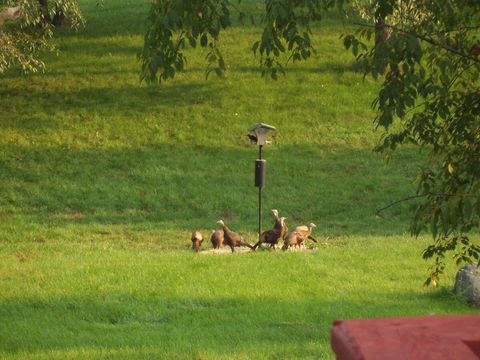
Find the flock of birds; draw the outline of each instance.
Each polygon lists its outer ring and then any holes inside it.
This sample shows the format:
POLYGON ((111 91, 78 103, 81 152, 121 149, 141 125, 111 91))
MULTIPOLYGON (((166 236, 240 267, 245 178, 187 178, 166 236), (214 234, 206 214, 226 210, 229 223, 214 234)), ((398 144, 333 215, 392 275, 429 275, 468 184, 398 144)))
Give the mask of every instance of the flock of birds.
MULTIPOLYGON (((282 250, 287 250, 292 247, 301 247, 308 238, 317 243, 317 240, 311 235, 313 228, 317 226, 313 222, 306 226, 299 226, 289 233, 285 221, 287 217, 280 217, 277 209, 272 209, 272 213, 275 219, 275 222, 272 229, 267 230, 262 233, 258 242, 254 245, 249 244, 242 236, 229 228, 221 218, 216 222, 222 226, 222 230, 212 230, 210 238, 211 243, 214 249, 220 249, 221 245, 229 246, 232 252, 235 252, 235 247, 243 246, 255 250, 264 243, 269 245, 274 250, 281 239, 283 242, 282 250)), ((204 240, 200 231, 193 231, 191 238, 193 250, 198 252, 204 240)))

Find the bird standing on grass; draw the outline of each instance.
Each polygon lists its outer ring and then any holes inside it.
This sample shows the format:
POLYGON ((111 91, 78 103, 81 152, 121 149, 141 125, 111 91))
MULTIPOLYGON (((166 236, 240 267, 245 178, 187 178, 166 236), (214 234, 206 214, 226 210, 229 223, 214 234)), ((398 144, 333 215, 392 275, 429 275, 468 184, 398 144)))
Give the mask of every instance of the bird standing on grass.
POLYGON ((276 229, 281 230, 281 239, 285 241, 285 237, 288 231, 288 228, 285 222, 285 220, 288 218, 284 217, 283 219, 284 219, 283 223, 281 223, 278 211, 277 209, 271 209, 272 213, 275 219, 274 227, 272 228, 276 229))
POLYGON ((197 252, 200 250, 201 245, 203 241, 203 238, 202 234, 198 231, 193 231, 191 237, 192 245, 192 249, 197 252))
POLYGON ((270 248, 271 248, 275 249, 278 242, 282 235, 282 230, 284 223, 285 218, 281 216, 280 220, 280 224, 279 228, 275 229, 271 229, 264 232, 262 234, 260 237, 259 241, 255 244, 253 248, 254 250, 263 243, 267 243, 270 244, 270 248))
POLYGON ((313 223, 311 223, 307 226, 301 226, 297 227, 294 231, 290 232, 286 237, 282 250, 287 250, 290 246, 300 247, 306 239, 310 239, 317 243, 317 240, 311 235, 312 229, 317 226, 313 223))
POLYGON ((216 222, 222 226, 224 235, 224 243, 230 247, 233 253, 234 251, 235 253, 235 247, 240 246, 245 246, 251 248, 249 249, 253 249, 253 246, 246 242, 242 236, 228 228, 228 226, 224 223, 225 222, 221 219, 216 222))
POLYGON ((308 238, 316 243, 318 243, 318 242, 311 234, 313 230, 316 226, 314 223, 311 223, 307 226, 300 226, 295 229, 295 231, 300 232, 301 236, 302 235, 299 242, 297 240, 297 246, 300 247, 308 238))
POLYGON ((224 240, 224 232, 221 230, 212 230, 210 240, 214 249, 219 249, 222 244, 223 244, 224 240))

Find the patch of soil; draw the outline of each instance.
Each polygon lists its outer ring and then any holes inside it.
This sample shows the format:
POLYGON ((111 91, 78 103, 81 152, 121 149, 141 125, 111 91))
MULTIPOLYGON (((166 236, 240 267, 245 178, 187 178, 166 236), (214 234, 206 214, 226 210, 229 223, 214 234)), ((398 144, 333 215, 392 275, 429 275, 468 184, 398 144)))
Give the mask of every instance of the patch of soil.
MULTIPOLYGON (((232 254, 231 248, 227 246, 224 246, 217 250, 211 248, 207 249, 203 249, 198 252, 203 255, 228 254, 232 254)), ((288 251, 291 252, 305 252, 314 251, 318 248, 313 246, 311 247, 290 248, 288 251)), ((235 250, 236 253, 242 253, 250 252, 254 251, 247 247, 236 247, 235 250)), ((278 246, 276 250, 271 250, 265 246, 257 249, 256 251, 284 252, 278 246)))

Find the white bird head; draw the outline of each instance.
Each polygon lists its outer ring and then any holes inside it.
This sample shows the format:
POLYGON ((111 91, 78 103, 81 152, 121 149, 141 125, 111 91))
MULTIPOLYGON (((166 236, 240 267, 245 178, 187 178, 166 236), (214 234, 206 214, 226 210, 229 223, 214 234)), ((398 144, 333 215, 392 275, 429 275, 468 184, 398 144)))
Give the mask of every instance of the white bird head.
POLYGON ((215 223, 217 223, 223 226, 224 225, 225 225, 224 221, 221 219, 220 219, 215 223))
POLYGON ((274 216, 277 217, 278 217, 279 214, 277 209, 272 209, 271 211, 274 216))

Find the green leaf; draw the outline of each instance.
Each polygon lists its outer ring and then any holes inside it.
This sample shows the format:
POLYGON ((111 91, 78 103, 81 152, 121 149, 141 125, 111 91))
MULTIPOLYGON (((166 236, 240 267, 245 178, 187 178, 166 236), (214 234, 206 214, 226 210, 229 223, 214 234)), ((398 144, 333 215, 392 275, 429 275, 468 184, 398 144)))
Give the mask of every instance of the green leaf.
POLYGON ((258 48, 260 44, 260 41, 256 41, 253 45, 252 47, 252 51, 255 53, 256 53, 258 48))
POLYGON ((206 34, 203 34, 200 39, 200 43, 202 47, 206 47, 208 43, 208 38, 206 34))

